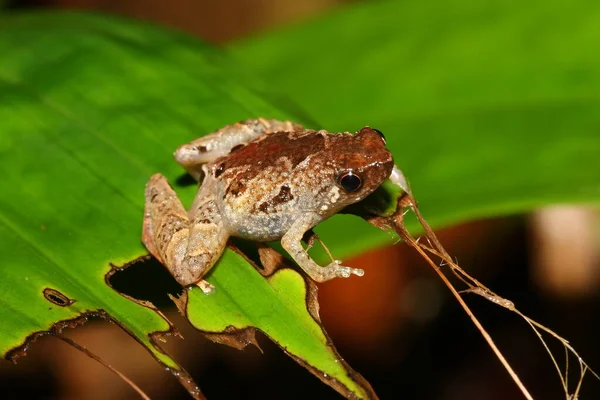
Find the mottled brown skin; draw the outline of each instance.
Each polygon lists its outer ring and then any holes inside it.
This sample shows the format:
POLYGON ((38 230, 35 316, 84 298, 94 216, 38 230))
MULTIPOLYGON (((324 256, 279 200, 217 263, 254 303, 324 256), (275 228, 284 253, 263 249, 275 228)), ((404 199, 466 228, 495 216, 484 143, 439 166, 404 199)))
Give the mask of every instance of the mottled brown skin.
POLYGON ((282 246, 311 278, 320 282, 337 277, 348 277, 352 274, 363 275, 363 271, 341 266, 337 260, 324 267, 315 264, 301 245, 302 236, 318 223, 351 204, 361 200, 374 191, 391 174, 394 167, 392 155, 386 148, 384 139, 378 131, 365 127, 355 134, 307 130, 290 122, 258 119, 232 125, 180 147, 175 154, 176 160, 198 179, 204 176, 193 204, 187 213, 163 176, 158 174, 153 176, 147 186, 143 241, 149 251, 165 264, 176 279, 183 285, 197 283, 221 255, 229 236, 236 236, 258 241, 281 240, 282 246), (358 187, 349 187, 356 183, 357 176, 362 184, 358 187), (339 178, 349 174, 354 175, 348 180, 339 178))

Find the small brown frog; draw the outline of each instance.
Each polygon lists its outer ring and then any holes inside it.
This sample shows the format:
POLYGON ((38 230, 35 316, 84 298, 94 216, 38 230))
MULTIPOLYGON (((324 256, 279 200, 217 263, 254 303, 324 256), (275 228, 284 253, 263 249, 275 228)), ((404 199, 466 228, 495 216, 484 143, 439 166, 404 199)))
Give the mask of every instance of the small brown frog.
POLYGON ((341 266, 337 259, 323 268, 313 261, 301 244, 302 236, 317 224, 347 206, 363 199, 381 185, 386 178, 398 178, 399 171, 394 166, 392 155, 386 148, 383 133, 367 126, 355 134, 308 130, 289 121, 254 119, 226 127, 179 147, 175 153, 175 158, 201 185, 190 209, 186 211, 165 177, 158 173, 152 176, 146 187, 143 242, 152 255, 162 262, 179 283, 185 286, 198 283, 219 258, 230 235, 263 242, 281 239, 282 246, 305 272, 315 281, 322 282, 337 277, 363 276, 363 270, 341 266))

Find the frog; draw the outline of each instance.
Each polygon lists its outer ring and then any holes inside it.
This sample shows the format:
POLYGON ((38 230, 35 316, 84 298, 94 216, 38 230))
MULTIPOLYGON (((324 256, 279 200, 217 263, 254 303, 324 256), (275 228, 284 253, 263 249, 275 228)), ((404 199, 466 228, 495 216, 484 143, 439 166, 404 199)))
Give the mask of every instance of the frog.
POLYGON ((363 276, 364 270, 340 265, 342 261, 334 260, 322 267, 311 258, 302 244, 303 238, 318 224, 348 206, 362 200, 374 191, 388 178, 397 181, 403 179, 386 144, 386 139, 381 131, 366 126, 354 133, 306 129, 301 125, 290 121, 256 118, 228 125, 210 134, 198 138, 177 148, 173 157, 199 184, 197 193, 190 208, 186 210, 165 176, 159 173, 152 175, 146 186, 142 241, 149 252, 165 266, 178 283, 185 287, 204 282, 203 278, 219 259, 232 236, 258 242, 280 241, 283 248, 303 271, 314 281, 323 282, 336 278, 347 278, 353 275, 363 276))

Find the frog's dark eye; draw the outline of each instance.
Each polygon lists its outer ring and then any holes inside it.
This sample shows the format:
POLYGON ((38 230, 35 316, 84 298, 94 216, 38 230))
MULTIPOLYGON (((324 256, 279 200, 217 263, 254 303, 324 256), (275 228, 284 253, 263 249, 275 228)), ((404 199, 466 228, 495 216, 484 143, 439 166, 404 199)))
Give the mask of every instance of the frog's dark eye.
POLYGON ((380 135, 384 142, 385 144, 386 140, 384 135, 380 130, 376 129, 374 129, 372 130, 376 132, 376 133, 380 135))
POLYGON ((362 180, 360 176, 356 174, 351 171, 346 171, 339 174, 337 180, 337 184, 341 187, 348 192, 353 192, 358 190, 362 185, 362 180))

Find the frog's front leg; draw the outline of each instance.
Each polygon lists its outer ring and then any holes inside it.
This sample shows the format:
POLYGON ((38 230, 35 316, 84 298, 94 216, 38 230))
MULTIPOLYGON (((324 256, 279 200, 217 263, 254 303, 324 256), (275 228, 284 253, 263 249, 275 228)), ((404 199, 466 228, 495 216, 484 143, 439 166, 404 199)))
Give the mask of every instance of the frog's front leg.
POLYGON ((174 154, 176 161, 186 169, 197 181, 203 176, 201 165, 207 163, 211 162, 222 156, 229 154, 233 147, 247 143, 264 134, 283 131, 293 131, 303 127, 288 121, 281 121, 270 119, 260 119, 252 119, 227 126, 213 133, 201 137, 179 147, 174 154))
POLYGON ((229 236, 211 200, 204 201, 202 189, 188 214, 175 193, 168 183, 165 177, 160 174, 154 174, 146 186, 145 198, 146 199, 142 240, 147 249, 163 264, 181 285, 186 286, 197 283, 216 262, 220 256, 225 246, 229 236))
POLYGON ((360 269, 356 269, 339 265, 342 261, 336 260, 324 267, 318 265, 308 254, 301 244, 302 238, 305 232, 321 221, 322 217, 315 213, 308 213, 301 216, 284 235, 281 240, 282 247, 286 250, 298 265, 314 280, 318 282, 323 282, 338 277, 348 278, 353 274, 360 276, 364 275, 364 271, 360 269))

